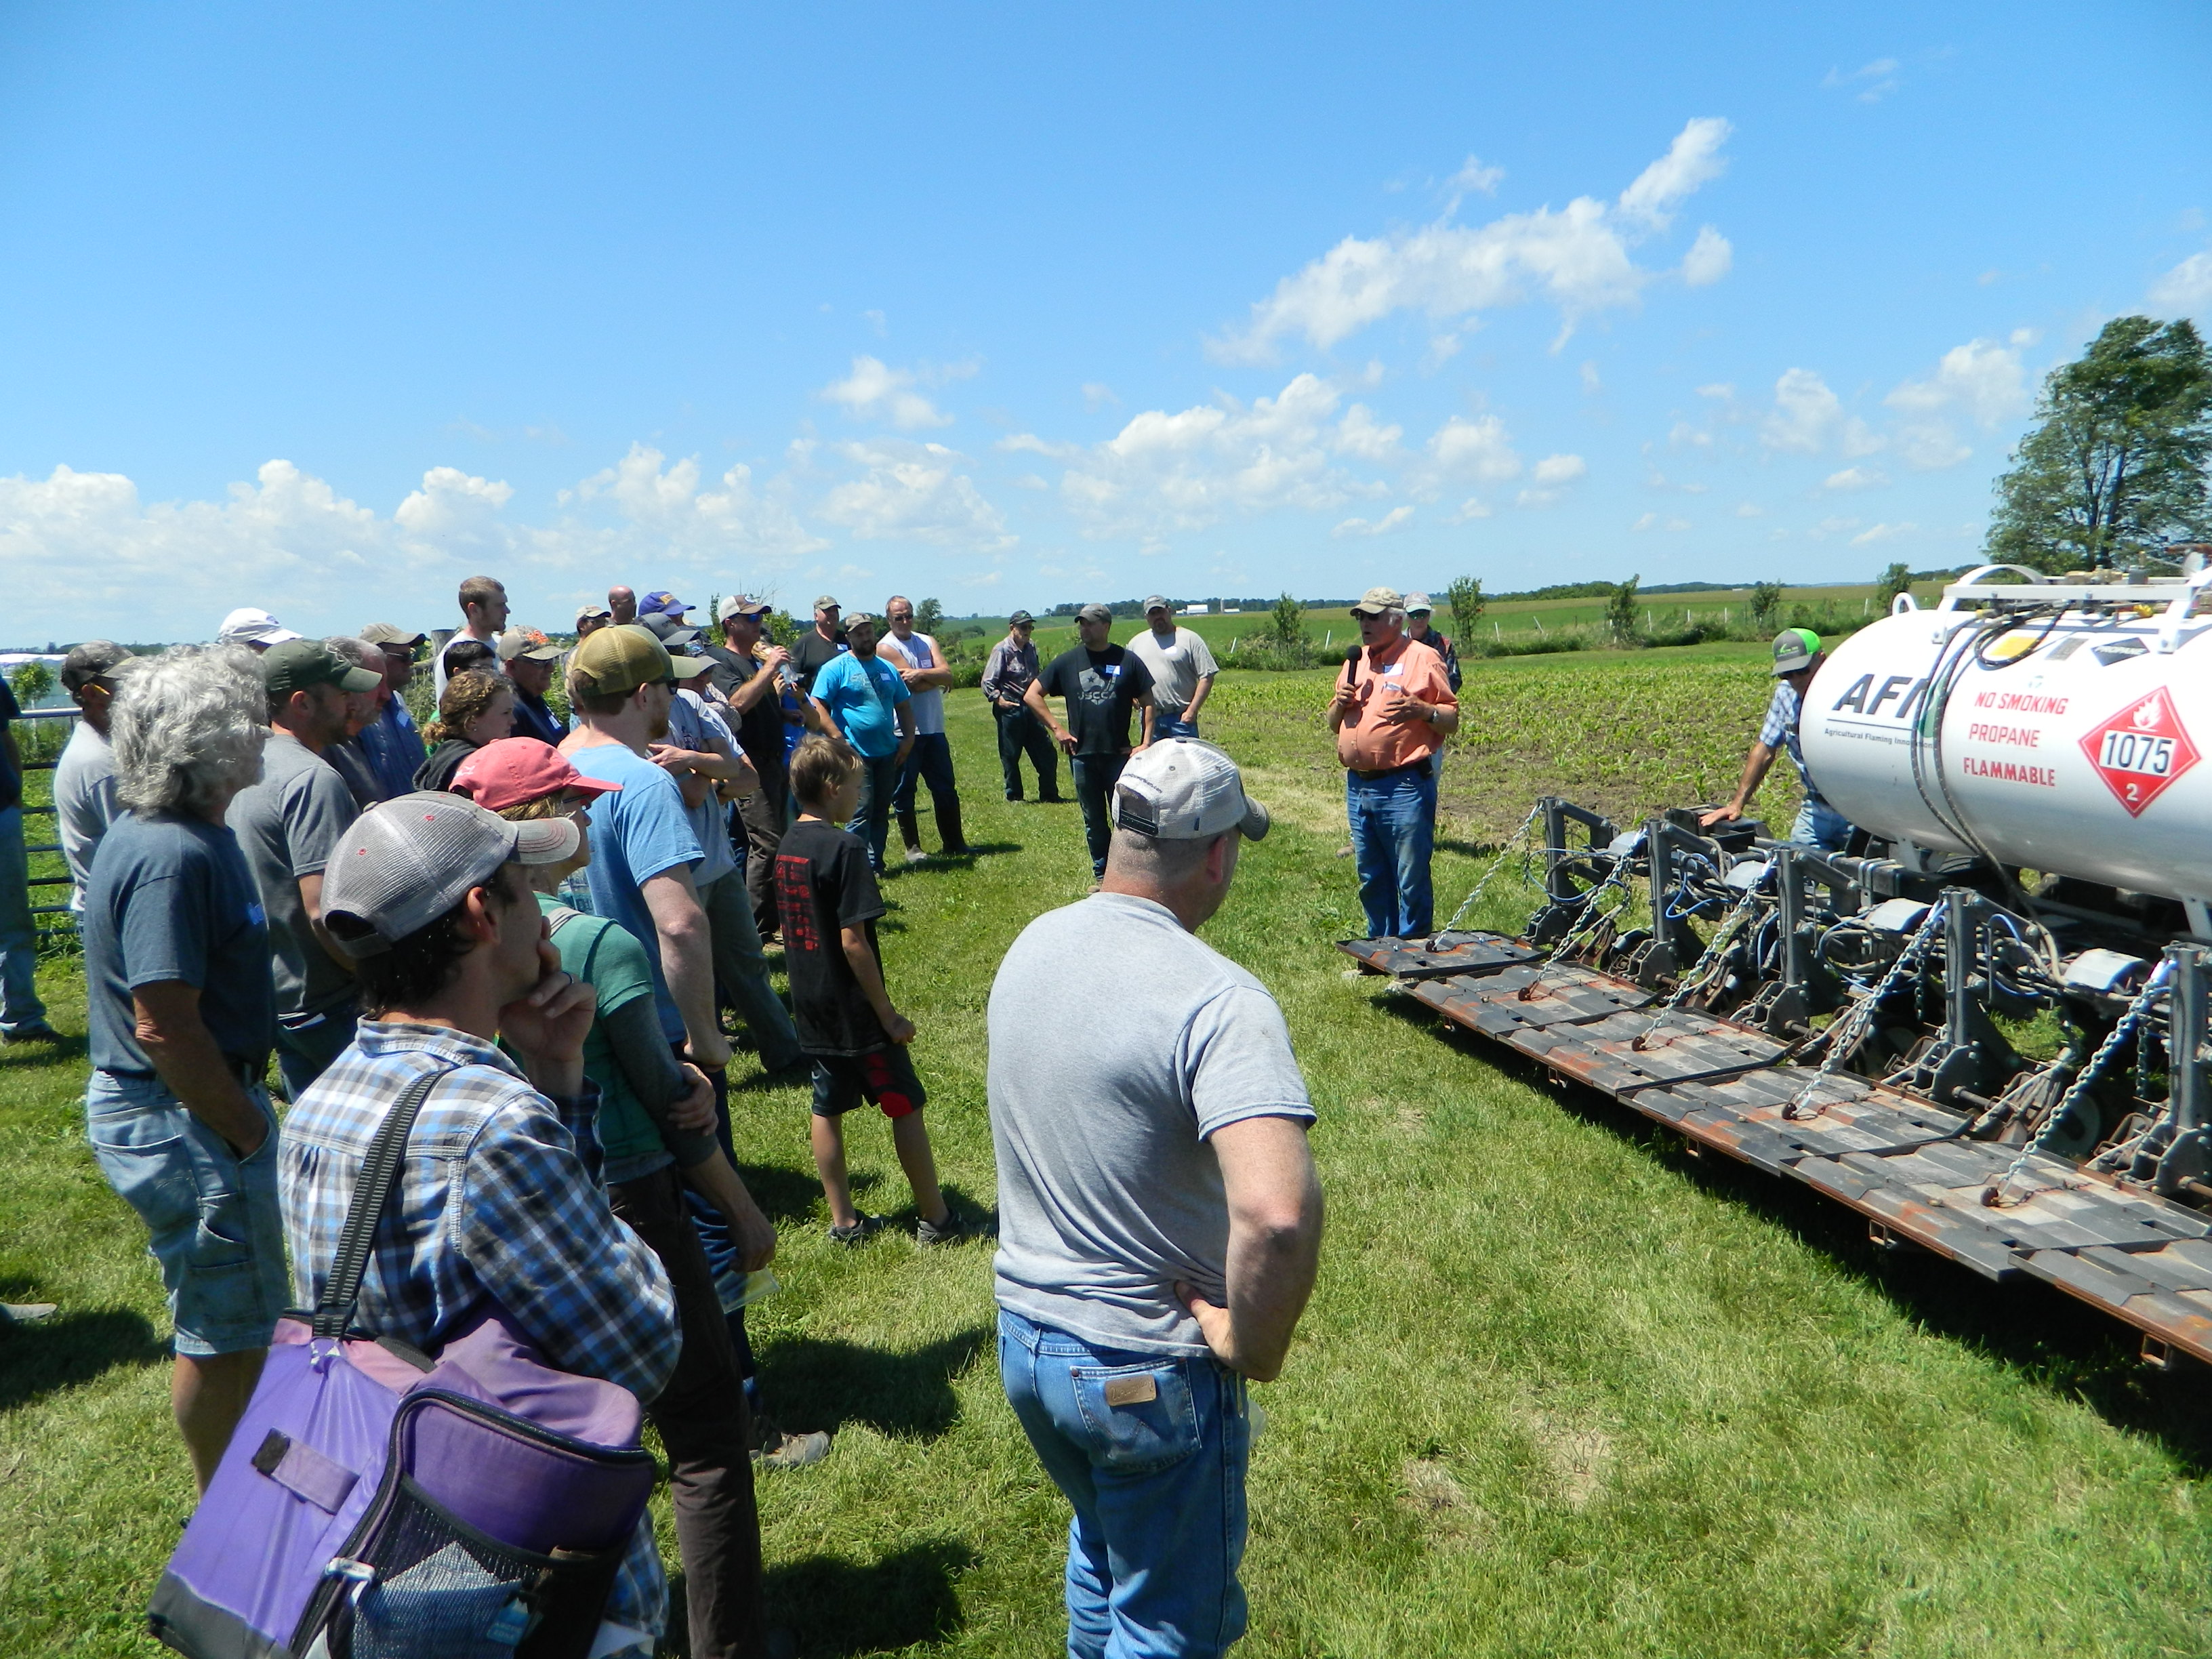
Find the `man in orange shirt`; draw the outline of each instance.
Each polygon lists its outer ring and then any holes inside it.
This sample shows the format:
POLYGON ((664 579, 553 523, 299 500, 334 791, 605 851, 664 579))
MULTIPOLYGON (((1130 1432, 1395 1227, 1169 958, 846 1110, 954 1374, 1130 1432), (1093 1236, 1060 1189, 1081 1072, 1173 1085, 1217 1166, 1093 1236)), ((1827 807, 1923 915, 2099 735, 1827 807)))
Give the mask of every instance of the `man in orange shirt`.
POLYGON ((1369 937, 1416 938, 1433 930, 1433 899, 1430 872, 1437 802, 1436 760, 1444 738, 1459 726, 1459 708, 1442 657, 1407 636, 1404 600, 1395 589, 1371 587, 1352 609, 1361 635, 1361 646, 1349 652, 1326 713, 1347 775, 1347 810, 1369 937))

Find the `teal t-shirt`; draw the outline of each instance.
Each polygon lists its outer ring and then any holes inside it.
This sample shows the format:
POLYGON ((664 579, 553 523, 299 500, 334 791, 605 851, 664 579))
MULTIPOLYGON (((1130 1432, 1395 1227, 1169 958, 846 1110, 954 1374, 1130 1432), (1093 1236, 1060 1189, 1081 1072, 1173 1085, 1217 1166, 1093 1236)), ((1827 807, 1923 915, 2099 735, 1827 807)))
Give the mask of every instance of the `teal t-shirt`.
MULTIPOLYGON (((565 973, 595 988, 599 1013, 604 1016, 654 992, 653 978, 642 946, 625 927, 603 918, 576 913, 556 929, 552 938, 565 973)), ((667 1156, 659 1133, 630 1087, 606 1037, 603 1023, 596 1019, 584 1047, 583 1065, 586 1077, 599 1087, 600 1097, 597 1125, 605 1157, 611 1168, 667 1156)), ((562 908, 556 896, 538 895, 542 914, 562 908)))

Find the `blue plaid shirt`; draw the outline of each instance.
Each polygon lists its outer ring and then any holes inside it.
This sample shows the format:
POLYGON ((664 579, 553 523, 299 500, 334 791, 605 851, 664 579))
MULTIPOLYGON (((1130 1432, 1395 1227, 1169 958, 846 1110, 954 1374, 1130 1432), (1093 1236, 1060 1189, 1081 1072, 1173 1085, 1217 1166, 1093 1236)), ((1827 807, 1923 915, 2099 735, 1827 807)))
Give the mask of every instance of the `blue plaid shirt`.
MULTIPOLYGON (((681 1340, 672 1285, 655 1255, 612 1213, 597 1172, 594 1091, 574 1101, 551 1101, 525 1081, 513 1060, 491 1042, 445 1028, 410 1023, 362 1021, 356 1041, 290 1109, 279 1138, 282 1208, 300 1306, 314 1307, 334 1257, 364 1157, 388 1109, 410 1081, 432 1070, 447 1073, 425 1099, 411 1133, 399 1182, 363 1276, 356 1327, 434 1352, 490 1297, 556 1367, 618 1383, 650 1402, 670 1380, 681 1340)), ((607 1619, 658 1634, 665 1626, 665 1583, 648 1517, 641 1522, 606 1608, 607 1619)))

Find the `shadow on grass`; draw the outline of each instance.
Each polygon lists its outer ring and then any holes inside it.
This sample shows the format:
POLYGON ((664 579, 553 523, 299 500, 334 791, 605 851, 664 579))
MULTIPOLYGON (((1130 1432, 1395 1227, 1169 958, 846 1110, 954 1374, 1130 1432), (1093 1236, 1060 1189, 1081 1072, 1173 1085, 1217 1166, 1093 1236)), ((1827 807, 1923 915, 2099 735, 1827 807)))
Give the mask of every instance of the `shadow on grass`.
MULTIPOLYGON (((758 1206, 771 1222, 779 1225, 816 1219, 823 1198, 820 1182, 810 1173, 785 1166, 740 1164, 738 1171, 758 1206)), ((870 1188, 880 1183, 881 1177, 866 1171, 854 1171, 850 1182, 857 1197, 865 1196, 870 1188)))
POLYGON ((113 1368, 155 1364, 169 1358, 169 1345, 141 1314, 111 1309, 79 1312, 64 1311, 38 1323, 0 1328, 0 1412, 13 1410, 57 1391, 94 1379, 113 1368))
POLYGON ((845 1341, 796 1337, 776 1341, 759 1355, 763 1389, 777 1402, 779 1419, 795 1428, 836 1431, 858 1421, 895 1437, 934 1439, 950 1431, 960 1413, 951 1382, 975 1359, 993 1334, 988 1327, 979 1325, 918 1349, 892 1352, 845 1341))
POLYGON ((14 1072, 33 1070, 63 1063, 76 1064, 85 1060, 88 1053, 88 1039, 80 1036, 58 1035, 55 1040, 23 1040, 0 1044, 0 1076, 14 1072))
POLYGON ((2081 1401, 2112 1426, 2154 1437, 2197 1479, 2212 1473, 2212 1370, 2185 1359, 2163 1374, 2140 1362, 2140 1333, 2106 1314, 2027 1275, 1993 1283, 1965 1266, 1920 1250, 1887 1251, 1870 1242, 1866 1217, 1793 1179, 1776 1177, 1719 1153, 1693 1154, 1683 1137, 1593 1089, 1565 1079, 1536 1061, 1467 1032, 1407 996, 1377 996, 1376 1006, 1544 1093, 1561 1109, 1635 1146, 1704 1190, 1742 1206, 1833 1261, 1856 1280, 1874 1289, 1924 1332, 1966 1345, 2056 1394, 2081 1401))
MULTIPOLYGON (((960 1629, 963 1621, 956 1592, 957 1579, 979 1559, 969 1547, 956 1539, 927 1539, 866 1562, 828 1553, 770 1568, 763 1577, 768 1627, 792 1632, 799 1655, 812 1659, 830 1659, 903 1650, 941 1641, 960 1629)), ((670 1626, 664 1652, 690 1654, 683 1574, 672 1573, 670 1582, 670 1626)))

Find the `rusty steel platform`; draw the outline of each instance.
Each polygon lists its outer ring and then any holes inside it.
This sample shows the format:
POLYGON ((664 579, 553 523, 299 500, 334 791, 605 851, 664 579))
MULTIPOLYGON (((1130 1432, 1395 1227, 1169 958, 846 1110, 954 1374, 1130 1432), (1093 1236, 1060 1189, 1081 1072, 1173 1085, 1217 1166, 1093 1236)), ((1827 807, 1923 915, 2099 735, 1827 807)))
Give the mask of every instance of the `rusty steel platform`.
POLYGON ((2139 1329, 2147 1358, 2160 1362, 2179 1352, 2212 1364, 2212 1217, 2038 1154, 2011 1180, 2001 1208, 1984 1200, 2014 1166, 2016 1148, 1963 1139, 1969 1119, 1909 1092, 1842 1072, 1824 1075, 1794 1063, 1795 1046, 1729 1020, 1683 1009, 1661 1011, 1658 997, 1632 982, 1572 963, 1546 964, 1542 951, 1503 935, 1461 933, 1428 940, 1351 940, 1338 947, 1370 971, 1395 977, 1412 997, 1462 1028, 1509 1047, 1680 1133, 1691 1144, 1805 1184, 1864 1215, 1878 1244, 1927 1249, 1996 1282, 2024 1276, 2045 1281, 2139 1329))

